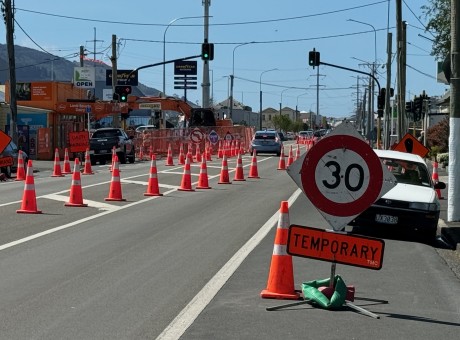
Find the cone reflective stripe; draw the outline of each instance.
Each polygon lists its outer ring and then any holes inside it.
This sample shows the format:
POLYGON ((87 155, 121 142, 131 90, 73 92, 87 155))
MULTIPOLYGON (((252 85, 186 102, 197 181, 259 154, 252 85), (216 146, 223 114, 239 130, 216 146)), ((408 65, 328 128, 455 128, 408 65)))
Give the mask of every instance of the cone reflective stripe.
POLYGON ((166 163, 165 162, 165 166, 174 166, 174 164, 173 160, 171 144, 169 143, 168 147, 166 163))
POLYGON ((109 197, 105 198, 105 201, 124 201, 126 200, 122 198, 122 191, 120 177, 119 165, 118 160, 118 156, 115 155, 114 160, 114 162, 112 172, 112 177, 109 192, 109 197))
POLYGON ((287 243, 290 223, 289 218, 288 201, 282 201, 279 213, 279 219, 275 238, 274 245, 268 279, 267 288, 261 291, 260 296, 263 298, 288 299, 299 299, 300 295, 299 293, 295 291, 293 269, 292 256, 287 253, 287 243))
POLYGON ((199 145, 198 144, 196 145, 196 149, 195 156, 196 162, 202 162, 202 158, 199 145))
POLYGON ((65 206, 72 207, 87 207, 88 205, 83 203, 83 199, 81 183, 80 168, 80 166, 78 158, 75 158, 74 163, 74 169, 73 173, 72 178, 69 201, 64 204, 65 206))
POLYGON ((296 153, 295 155, 295 159, 293 160, 297 160, 300 156, 300 150, 299 145, 297 145, 296 153))
POLYGON ((281 150, 280 158, 278 163, 278 167, 277 170, 286 170, 286 165, 284 151, 284 147, 282 147, 281 150))
POLYGON ((181 186, 177 189, 180 191, 194 191, 196 190, 192 189, 191 182, 191 167, 190 165, 192 156, 191 153, 187 153, 186 159, 185 161, 184 170, 181 182, 181 186))
MULTIPOLYGON (((434 161, 436 162, 433 162, 433 168, 432 179, 433 183, 437 184, 439 182, 438 169, 438 162, 434 161)), ((443 199, 442 194, 440 189, 438 188, 439 189, 435 189, 438 199, 443 199)))
POLYGON ((293 162, 293 152, 292 145, 290 145, 290 149, 289 151, 287 163, 287 167, 289 167, 293 162))
POLYGON ((37 209, 36 195, 35 190, 32 161, 30 159, 28 162, 27 171, 24 188, 21 207, 19 210, 16 210, 17 213, 38 214, 42 213, 42 211, 37 209))
POLYGON ((63 168, 62 173, 65 174, 70 174, 72 173, 70 165, 69 155, 68 150, 69 149, 65 148, 64 160, 63 164, 63 168))
POLYGON ((223 155, 221 168, 220 177, 218 184, 231 184, 231 182, 229 178, 229 173, 228 166, 227 155, 224 153, 223 155))
POLYGON ((88 147, 86 150, 85 157, 84 170, 82 174, 85 175, 91 175, 95 173, 92 171, 91 162, 89 151, 88 147))
POLYGON ((185 156, 182 142, 180 145, 180 149, 179 153, 178 162, 179 165, 184 165, 185 163, 185 156))
POLYGON ((260 178, 258 174, 257 161, 257 152, 254 148, 253 151, 253 155, 250 167, 248 178, 260 178))
POLYGON ((197 189, 211 189, 211 187, 209 185, 209 183, 207 171, 206 157, 204 156, 203 155, 200 169, 199 180, 197 185, 196 188, 197 189))
POLYGON ((148 185, 147 190, 144 194, 144 196, 162 196, 162 195, 159 190, 158 178, 157 173, 156 159, 155 155, 151 155, 151 163, 150 167, 148 185))
POLYGON ((54 165, 52 177, 63 177, 63 176, 60 164, 59 153, 58 149, 56 148, 55 150, 54 165))
POLYGON ((19 150, 18 156, 18 160, 16 176, 16 181, 20 181, 25 180, 26 177, 24 163, 22 150, 19 150))
POLYGON ((116 154, 116 149, 114 145, 112 148, 112 154, 111 165, 109 169, 109 171, 113 171, 114 165, 116 154))
POLYGON ((236 168, 235 170, 234 181, 245 181, 244 175, 242 162, 242 158, 241 153, 238 153, 237 160, 236 168))

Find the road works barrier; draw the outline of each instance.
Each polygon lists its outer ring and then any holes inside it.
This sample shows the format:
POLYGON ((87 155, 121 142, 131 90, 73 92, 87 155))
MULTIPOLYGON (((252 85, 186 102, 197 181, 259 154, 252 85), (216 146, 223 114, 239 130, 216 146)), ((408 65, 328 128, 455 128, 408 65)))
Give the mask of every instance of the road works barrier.
POLYGON ((144 196, 162 196, 162 195, 159 190, 158 176, 157 175, 156 156, 152 154, 151 159, 151 163, 150 167, 148 185, 147 190, 144 194, 144 196))
POLYGON ((74 167, 70 191, 69 201, 64 204, 65 206, 70 207, 87 207, 88 205, 83 202, 83 196, 81 182, 80 170, 80 166, 79 159, 75 157, 74 163, 74 167))
POLYGON ((37 205, 35 187, 34 181, 33 170, 32 160, 28 161, 27 171, 24 188, 21 207, 20 209, 16 211, 17 213, 36 214, 40 214, 43 212, 37 209, 37 205))

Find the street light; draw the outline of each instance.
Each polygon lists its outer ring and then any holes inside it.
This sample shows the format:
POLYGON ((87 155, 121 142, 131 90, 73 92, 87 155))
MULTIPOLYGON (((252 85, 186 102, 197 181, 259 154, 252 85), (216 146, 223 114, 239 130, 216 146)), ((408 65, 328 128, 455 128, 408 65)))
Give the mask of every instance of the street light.
MULTIPOLYGON (((280 102, 280 111, 279 109, 280 113, 280 118, 282 115, 282 107, 283 97, 283 93, 288 90, 292 88, 287 88, 281 91, 280 102)), ((281 125, 280 127, 280 132, 281 130, 281 125)))
POLYGON ((278 68, 275 68, 261 72, 260 77, 259 83, 260 91, 260 103, 259 120, 259 127, 261 131, 262 129, 262 97, 263 99, 262 90, 262 86, 261 88, 262 82, 262 75, 265 73, 272 71, 278 70, 278 68))
POLYGON ((299 120, 298 119, 298 103, 299 97, 300 97, 304 95, 309 94, 309 92, 304 92, 306 93, 303 93, 297 96, 296 107, 296 114, 295 121, 299 120))
POLYGON ((238 45, 234 47, 233 51, 232 62, 232 73, 230 77, 230 110, 229 115, 230 120, 232 118, 233 110, 233 94, 234 74, 234 66, 235 54, 235 50, 239 47, 246 45, 255 43, 255 41, 250 42, 244 43, 238 45))
POLYGON ((165 72, 166 50, 166 41, 165 43, 166 35, 167 31, 171 25, 175 22, 179 20, 186 19, 199 18, 203 18, 203 16, 185 16, 187 17, 182 17, 176 18, 169 22, 169 23, 166 27, 164 32, 163 43, 163 94, 165 97, 166 93, 166 87, 165 72))

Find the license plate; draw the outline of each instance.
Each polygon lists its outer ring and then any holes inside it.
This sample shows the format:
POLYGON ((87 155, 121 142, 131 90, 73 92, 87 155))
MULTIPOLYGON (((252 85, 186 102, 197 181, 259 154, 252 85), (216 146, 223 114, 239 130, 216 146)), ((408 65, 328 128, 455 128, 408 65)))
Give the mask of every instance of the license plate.
POLYGON ((376 214, 375 219, 375 221, 380 223, 387 224, 397 224, 398 222, 398 216, 376 214))

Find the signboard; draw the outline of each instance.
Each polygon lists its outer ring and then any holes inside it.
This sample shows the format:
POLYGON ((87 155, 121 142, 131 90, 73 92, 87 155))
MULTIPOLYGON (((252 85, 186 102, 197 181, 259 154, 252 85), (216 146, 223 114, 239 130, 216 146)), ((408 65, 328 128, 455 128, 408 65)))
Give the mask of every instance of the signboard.
POLYGON ((231 133, 229 132, 231 131, 227 131, 227 132, 224 138, 226 141, 232 141, 233 139, 233 137, 231 133))
POLYGON ((174 75, 197 75, 197 61, 187 60, 185 61, 175 61, 174 64, 174 75))
POLYGON ((16 84, 16 96, 18 101, 48 101, 52 100, 52 83, 48 82, 20 82, 16 84))
POLYGON ((74 67, 73 82, 74 86, 80 88, 94 88, 95 86, 95 67, 74 67))
POLYGON ((14 165, 13 164, 13 157, 9 156, 5 157, 0 158, 0 167, 5 167, 14 165))
POLYGON ((350 122, 345 121, 332 132, 318 142, 305 154, 292 164, 287 171, 291 177, 304 192, 312 203, 335 230, 342 230, 348 223, 365 210, 373 203, 396 185, 396 179, 382 163, 370 146, 365 142, 350 122))
POLYGON ((415 154, 420 156, 424 159, 429 152, 429 149, 416 139, 412 134, 408 133, 407 133, 394 148, 393 150, 403 152, 415 154))
POLYGON ((191 132, 190 137, 190 139, 193 143, 198 144, 203 140, 204 136, 202 131, 198 128, 194 128, 191 132))
POLYGON ((89 136, 87 131, 82 131, 80 132, 69 132, 69 138, 70 152, 85 152, 88 147, 89 149, 89 136))
POLYGON ((301 226, 295 225, 290 225, 287 244, 287 252, 291 255, 344 264, 354 266, 377 270, 382 269, 385 242, 383 240, 354 235, 301 226))
POLYGON ((208 140, 214 145, 218 143, 219 139, 219 136, 216 131, 212 130, 209 134, 208 136, 208 140))
MULTIPOLYGON (((116 85, 125 85, 138 86, 138 72, 137 70, 133 72, 133 70, 117 70, 117 80, 116 85)), ((106 69, 106 83, 107 87, 112 85, 112 70, 110 69, 106 69)))
POLYGON ((161 111, 161 103, 140 103, 139 105, 139 109, 148 109, 156 111, 161 111))
POLYGON ((6 147, 11 142, 12 138, 4 132, 1 129, 0 131, 0 153, 2 153, 6 147))

